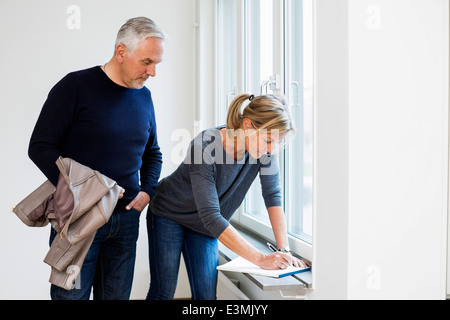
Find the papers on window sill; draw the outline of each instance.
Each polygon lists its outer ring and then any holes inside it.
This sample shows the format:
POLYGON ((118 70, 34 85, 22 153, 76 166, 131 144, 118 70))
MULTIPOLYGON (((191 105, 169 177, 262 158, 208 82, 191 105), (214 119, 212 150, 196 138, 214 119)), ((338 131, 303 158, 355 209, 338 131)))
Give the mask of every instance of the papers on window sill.
POLYGON ((241 257, 239 257, 229 262, 224 264, 217 267, 218 270, 227 271, 246 273, 276 278, 279 278, 303 272, 310 270, 310 267, 306 267, 306 268, 290 266, 285 269, 273 270, 269 270, 263 269, 248 261, 241 257))

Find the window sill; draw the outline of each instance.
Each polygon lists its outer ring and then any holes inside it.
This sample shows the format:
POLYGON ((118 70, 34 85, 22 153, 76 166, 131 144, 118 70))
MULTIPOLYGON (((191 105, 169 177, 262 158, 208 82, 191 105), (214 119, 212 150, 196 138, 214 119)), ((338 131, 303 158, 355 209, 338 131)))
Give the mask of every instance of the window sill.
MULTIPOLYGON (((236 223, 242 229, 247 230, 252 234, 256 234, 264 240, 266 240, 272 243, 274 242, 273 228, 269 224, 263 223, 259 220, 255 218, 251 215, 244 213, 243 208, 240 208, 238 212, 232 217, 231 222, 234 227, 236 223)), ((291 235, 288 235, 289 245, 292 251, 297 257, 301 257, 309 261, 312 261, 312 245, 291 235)), ((266 241, 262 242, 265 246, 266 241)))
MULTIPOLYGON (((278 279, 267 277, 248 274, 243 274, 248 278, 262 290, 265 291, 294 290, 308 288, 312 288, 312 275, 310 270, 302 273, 278 279)), ((271 253, 264 239, 239 225, 233 223, 233 225, 248 242, 264 253, 271 253)), ((227 262, 239 256, 219 242, 219 253, 227 262)))

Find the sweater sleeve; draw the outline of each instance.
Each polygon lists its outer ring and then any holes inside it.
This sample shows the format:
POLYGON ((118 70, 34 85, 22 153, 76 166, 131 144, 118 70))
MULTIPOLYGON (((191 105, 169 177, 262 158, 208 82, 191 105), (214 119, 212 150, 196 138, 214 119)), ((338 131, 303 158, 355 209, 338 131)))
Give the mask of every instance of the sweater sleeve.
POLYGON ((76 116, 77 96, 77 83, 72 74, 69 74, 56 84, 50 92, 43 106, 32 134, 29 145, 28 154, 30 158, 50 181, 56 186, 57 183, 59 171, 55 163, 57 159, 61 154, 61 146, 76 116))
POLYGON ((215 178, 215 171, 213 161, 207 161, 203 160, 201 164, 191 163, 189 166, 189 172, 191 181, 191 185, 194 198, 200 219, 205 229, 214 237, 218 238, 229 225, 229 222, 221 215, 219 199, 218 197, 215 178))
POLYGON ((150 125, 150 134, 142 159, 142 165, 140 170, 141 190, 144 191, 152 198, 155 192, 157 186, 161 171, 162 165, 162 154, 158 143, 157 134, 157 129, 153 105, 151 102, 152 118, 152 122, 150 125))
POLYGON ((280 180, 279 175, 279 161, 277 155, 265 155, 260 158, 261 163, 260 170, 260 177, 262 193, 266 208, 277 206, 282 206, 282 196, 280 180))

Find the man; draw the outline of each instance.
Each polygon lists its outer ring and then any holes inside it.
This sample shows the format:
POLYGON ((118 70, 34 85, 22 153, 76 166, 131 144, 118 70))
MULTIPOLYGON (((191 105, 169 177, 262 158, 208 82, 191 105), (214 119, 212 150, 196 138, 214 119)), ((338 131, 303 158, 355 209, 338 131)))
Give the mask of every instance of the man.
MULTIPOLYGON (((29 156, 52 183, 57 184, 59 172, 55 162, 59 156, 70 158, 103 174, 116 181, 124 190, 108 223, 99 229, 86 257, 79 277, 73 289, 68 291, 53 285, 51 289, 51 299, 89 299, 92 287, 94 291, 94 299, 129 299, 133 278, 140 213, 148 204, 155 191, 160 175, 162 163, 162 156, 158 145, 154 109, 150 91, 144 86, 145 80, 156 75, 156 65, 163 60, 165 33, 151 20, 144 17, 129 19, 119 30, 112 59, 105 65, 70 73, 54 86, 47 98, 33 132, 29 147, 29 156)), ((50 241, 56 236, 56 231, 52 229, 50 241)))

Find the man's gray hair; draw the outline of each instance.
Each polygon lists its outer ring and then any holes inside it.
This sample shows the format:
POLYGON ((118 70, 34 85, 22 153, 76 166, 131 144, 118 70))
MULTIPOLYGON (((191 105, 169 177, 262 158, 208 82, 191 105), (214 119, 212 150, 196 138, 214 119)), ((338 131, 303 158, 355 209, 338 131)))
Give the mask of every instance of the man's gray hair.
POLYGON ((164 41, 166 37, 162 29, 152 20, 146 17, 137 17, 128 20, 120 29, 118 32, 115 45, 115 50, 119 44, 123 44, 128 50, 131 54, 137 47, 140 42, 145 39, 151 37, 162 39, 164 41))

